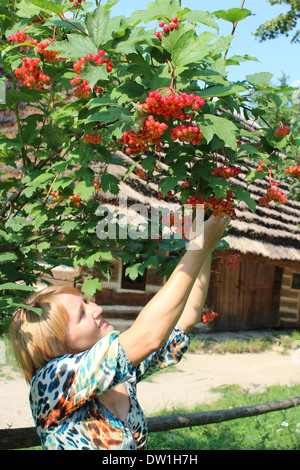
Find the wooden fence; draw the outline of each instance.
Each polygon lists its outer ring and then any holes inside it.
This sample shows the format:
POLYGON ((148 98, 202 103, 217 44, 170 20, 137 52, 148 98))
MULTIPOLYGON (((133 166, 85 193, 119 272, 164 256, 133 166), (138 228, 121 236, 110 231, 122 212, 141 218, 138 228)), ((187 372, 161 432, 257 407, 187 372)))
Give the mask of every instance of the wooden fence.
MULTIPOLYGON (((300 405, 300 397, 294 397, 294 398, 273 402, 229 409, 185 414, 178 414, 147 418, 149 432, 157 432, 174 429, 197 426, 227 421, 237 419, 265 414, 271 412, 295 407, 300 405)), ((0 430, 0 450, 12 450, 32 447, 41 445, 35 427, 28 428, 4 429, 0 430)))

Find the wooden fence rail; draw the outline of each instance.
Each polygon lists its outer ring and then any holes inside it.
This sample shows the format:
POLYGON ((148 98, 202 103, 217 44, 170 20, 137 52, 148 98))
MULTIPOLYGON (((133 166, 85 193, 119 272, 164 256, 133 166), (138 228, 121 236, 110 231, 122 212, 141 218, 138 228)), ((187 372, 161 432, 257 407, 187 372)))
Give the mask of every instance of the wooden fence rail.
MULTIPOLYGON (((178 414, 147 418, 149 432, 157 432, 174 429, 197 426, 227 421, 242 418, 260 415, 271 412, 295 407, 300 405, 300 397, 294 397, 294 398, 273 402, 229 409, 185 414, 178 414)), ((29 428, 0 429, 0 450, 10 450, 40 446, 40 441, 35 428, 31 427, 29 428)))

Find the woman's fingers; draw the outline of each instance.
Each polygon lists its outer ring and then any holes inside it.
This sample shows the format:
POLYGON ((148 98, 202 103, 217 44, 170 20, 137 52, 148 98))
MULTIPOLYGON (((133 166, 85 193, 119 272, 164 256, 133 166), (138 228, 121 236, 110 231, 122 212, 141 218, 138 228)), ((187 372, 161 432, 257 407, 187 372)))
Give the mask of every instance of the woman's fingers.
POLYGON ((213 250, 220 240, 226 228, 230 222, 230 217, 226 216, 216 216, 212 215, 208 220, 196 223, 196 221, 193 222, 193 235, 190 242, 188 249, 190 250, 213 251, 213 250))

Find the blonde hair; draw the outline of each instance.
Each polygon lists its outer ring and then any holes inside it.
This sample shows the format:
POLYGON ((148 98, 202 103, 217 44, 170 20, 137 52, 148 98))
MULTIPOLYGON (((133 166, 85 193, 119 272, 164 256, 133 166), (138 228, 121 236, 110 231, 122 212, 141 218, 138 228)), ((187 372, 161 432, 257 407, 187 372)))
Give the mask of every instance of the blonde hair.
POLYGON ((41 313, 36 313, 32 310, 23 307, 18 309, 15 313, 12 320, 10 332, 10 337, 15 357, 22 371, 27 382, 30 382, 35 372, 46 364, 52 359, 61 356, 70 352, 66 343, 66 326, 69 318, 67 311, 56 296, 56 294, 63 293, 70 293, 76 295, 81 295, 76 289, 70 286, 57 286, 53 285, 35 293, 24 302, 29 307, 34 307, 41 308, 41 313))

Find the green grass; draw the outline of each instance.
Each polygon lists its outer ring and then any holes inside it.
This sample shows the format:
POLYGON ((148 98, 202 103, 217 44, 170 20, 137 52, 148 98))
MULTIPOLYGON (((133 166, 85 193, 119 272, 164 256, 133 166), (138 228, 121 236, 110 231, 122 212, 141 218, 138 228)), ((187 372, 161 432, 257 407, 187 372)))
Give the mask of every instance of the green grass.
POLYGON ((249 353, 257 353, 271 350, 275 347, 279 348, 280 352, 284 354, 290 349, 291 349, 294 341, 300 341, 300 332, 296 330, 294 331, 280 332, 272 332, 267 336, 260 338, 247 338, 247 333, 242 337, 238 339, 231 339, 217 340, 218 335, 213 333, 206 339, 199 339, 196 335, 191 337, 191 343, 189 348, 189 352, 194 353, 206 353, 221 354, 230 353, 234 354, 249 353))
MULTIPOLYGON (((195 427, 155 433, 150 434, 148 445, 149 450, 280 450, 300 450, 300 406, 289 409, 277 411, 253 417, 238 419, 221 423, 212 424, 195 427)), ((267 388, 265 393, 249 393, 236 385, 231 385, 214 390, 223 396, 209 405, 201 405, 187 412, 191 413, 224 409, 282 400, 300 395, 300 385, 284 386, 274 386, 267 388)), ((180 408, 169 412, 160 411, 159 416, 170 414, 187 413, 184 409, 180 408)))

